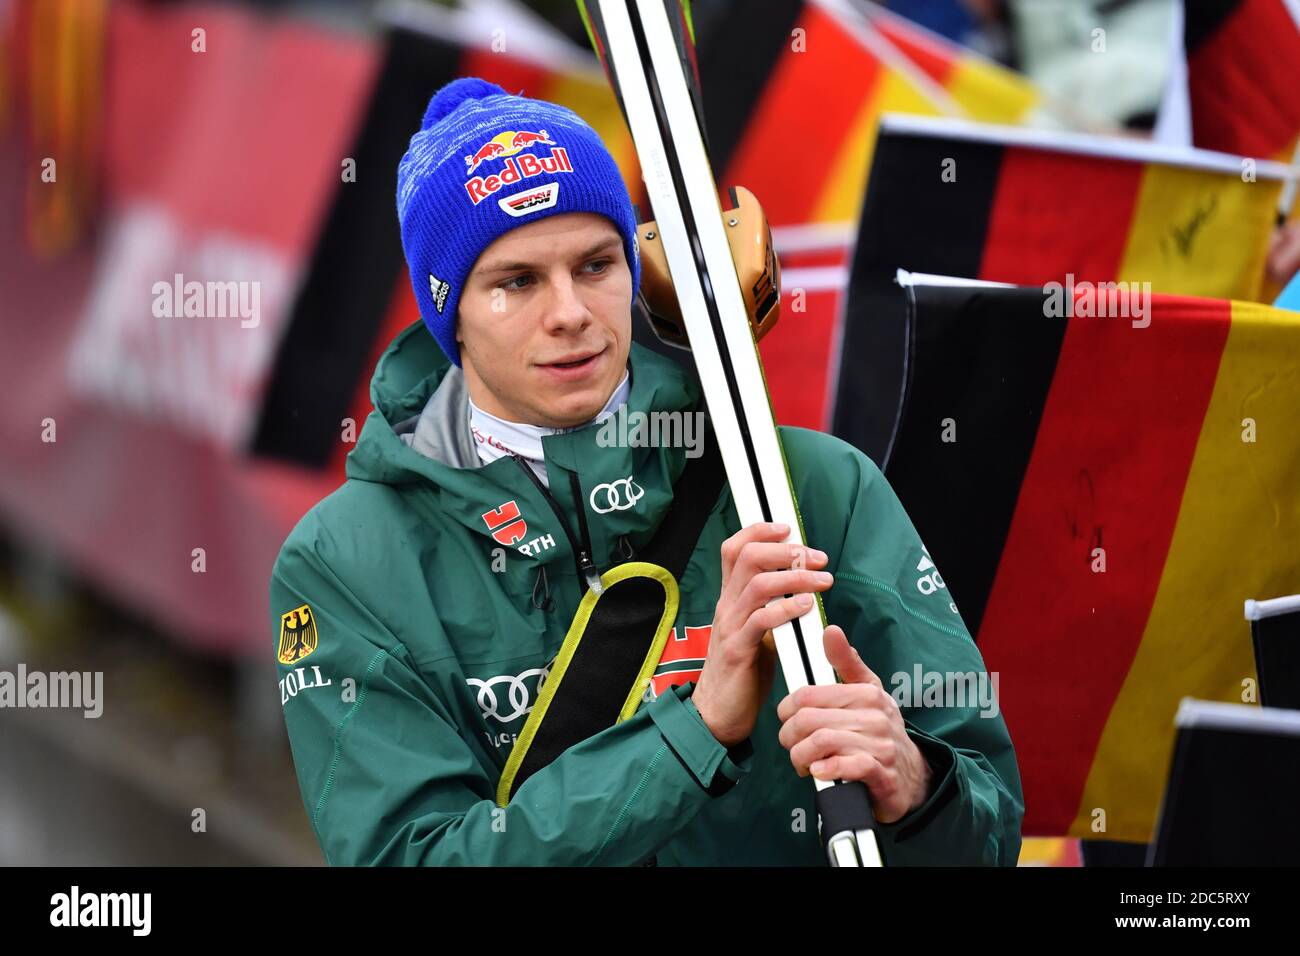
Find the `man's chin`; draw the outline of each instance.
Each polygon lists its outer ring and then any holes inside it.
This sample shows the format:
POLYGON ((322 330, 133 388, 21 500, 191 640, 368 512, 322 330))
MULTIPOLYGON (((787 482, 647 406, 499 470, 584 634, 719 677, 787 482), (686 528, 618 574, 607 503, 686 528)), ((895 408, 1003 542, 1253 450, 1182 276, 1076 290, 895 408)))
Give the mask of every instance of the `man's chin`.
POLYGON ((610 385, 603 383, 599 385, 586 385, 580 388, 560 389, 552 389, 543 407, 546 413, 548 427, 567 428, 582 425, 590 421, 601 411, 617 383, 610 385))
POLYGON ((549 410, 547 426, 555 428, 570 428, 582 425, 592 420, 604 405, 604 400, 561 401, 550 406, 549 410))

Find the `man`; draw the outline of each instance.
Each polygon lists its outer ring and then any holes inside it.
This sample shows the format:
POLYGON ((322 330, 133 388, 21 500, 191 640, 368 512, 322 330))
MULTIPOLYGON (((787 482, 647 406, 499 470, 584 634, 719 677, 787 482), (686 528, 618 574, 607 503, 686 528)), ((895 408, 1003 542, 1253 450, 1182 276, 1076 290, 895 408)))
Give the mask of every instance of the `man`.
POLYGON ((680 607, 656 672, 636 713, 566 749, 522 782, 504 807, 494 799, 506 762, 590 583, 647 546, 673 502, 674 486, 695 449, 601 440, 601 426, 614 412, 702 414, 700 388, 674 363, 631 343, 630 312, 640 273, 632 206, 615 163, 593 130, 573 113, 473 78, 454 81, 436 94, 398 169, 398 208, 403 243, 423 320, 392 342, 371 381, 374 408, 348 461, 347 482, 313 509, 290 534, 272 574, 271 597, 286 723, 306 810, 330 864, 636 865, 825 864, 817 833, 812 777, 865 781, 872 797, 887 862, 1015 864, 1023 806, 1014 754, 997 707, 905 698, 901 709, 890 691, 917 673, 984 675, 983 662, 909 521, 877 468, 857 450, 826 434, 783 427, 783 440, 811 548, 784 543, 790 529, 760 524, 741 529, 726 485, 717 500, 691 503, 708 516, 679 581, 680 607), (820 592, 829 621, 825 650, 843 683, 786 693, 765 633, 808 608, 820 592))

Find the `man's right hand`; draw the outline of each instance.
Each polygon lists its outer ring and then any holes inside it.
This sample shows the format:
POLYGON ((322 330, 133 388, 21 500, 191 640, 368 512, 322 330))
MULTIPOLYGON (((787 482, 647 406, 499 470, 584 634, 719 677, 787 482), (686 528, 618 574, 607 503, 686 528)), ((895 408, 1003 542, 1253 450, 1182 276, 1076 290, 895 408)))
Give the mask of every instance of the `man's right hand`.
POLYGON ((777 658, 770 630, 803 614, 813 605, 813 593, 830 588, 834 578, 822 569, 828 561, 826 553, 795 543, 783 542, 789 533, 788 524, 760 523, 744 527, 721 544, 721 593, 715 611, 705 663, 691 700, 716 739, 729 749, 749 737, 771 688, 777 658))

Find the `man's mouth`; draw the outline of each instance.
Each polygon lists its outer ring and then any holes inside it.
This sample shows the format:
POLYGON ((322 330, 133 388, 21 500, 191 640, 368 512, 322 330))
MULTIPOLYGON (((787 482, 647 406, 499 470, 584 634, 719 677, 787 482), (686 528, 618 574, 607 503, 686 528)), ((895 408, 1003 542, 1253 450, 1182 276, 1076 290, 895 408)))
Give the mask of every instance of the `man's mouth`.
POLYGON ((562 357, 555 361, 546 363, 538 363, 544 368, 560 370, 580 370, 593 364, 606 350, 602 349, 594 352, 573 353, 562 357))
POLYGON ((594 375, 597 369, 602 367, 603 357, 608 353, 608 346, 596 352, 587 351, 570 353, 556 357, 557 361, 538 365, 539 369, 553 382, 577 385, 585 383, 594 375))

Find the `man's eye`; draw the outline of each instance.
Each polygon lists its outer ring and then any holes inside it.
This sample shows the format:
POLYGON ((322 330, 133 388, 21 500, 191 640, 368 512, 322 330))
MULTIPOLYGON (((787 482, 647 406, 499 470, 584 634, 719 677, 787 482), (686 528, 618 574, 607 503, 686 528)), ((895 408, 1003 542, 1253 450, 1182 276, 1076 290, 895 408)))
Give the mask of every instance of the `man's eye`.
POLYGON ((588 263, 589 266, 599 266, 600 268, 596 270, 596 274, 601 274, 606 271, 608 267, 612 264, 612 260, 608 258, 603 258, 605 259, 594 260, 588 263))
POLYGON ((515 285, 515 283, 522 282, 526 285, 527 281, 532 278, 529 274, 523 274, 507 280, 499 285, 500 288, 506 289, 512 291, 521 290, 525 285, 515 285))

